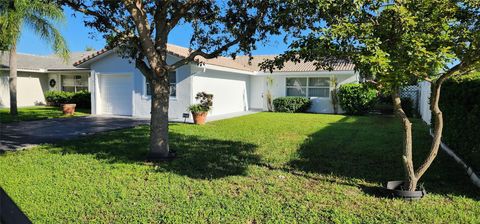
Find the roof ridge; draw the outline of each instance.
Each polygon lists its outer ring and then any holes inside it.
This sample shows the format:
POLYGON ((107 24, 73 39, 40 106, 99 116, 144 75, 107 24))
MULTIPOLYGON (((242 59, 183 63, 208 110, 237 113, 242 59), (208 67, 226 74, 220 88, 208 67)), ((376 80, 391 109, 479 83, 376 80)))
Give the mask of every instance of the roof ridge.
MULTIPOLYGON (((233 58, 220 55, 215 58, 224 58, 230 60, 234 63, 243 67, 252 71, 253 71, 251 67, 251 66, 244 65, 244 64, 234 60, 233 58)), ((190 48, 185 47, 169 43, 167 43, 167 52, 168 50, 168 45, 172 45, 170 46, 181 48, 189 51, 189 53, 191 53, 190 48)), ((208 60, 207 58, 206 60, 208 60)))
POLYGON ((17 55, 32 56, 36 57, 40 57, 47 58, 51 56, 49 55, 40 55, 36 54, 28 53, 17 52, 17 55))
MULTIPOLYGON (((281 54, 259 54, 257 55, 252 55, 252 57, 258 57, 273 56, 277 56, 281 54)), ((241 56, 236 56, 239 57, 249 57, 249 55, 239 55, 241 56)))

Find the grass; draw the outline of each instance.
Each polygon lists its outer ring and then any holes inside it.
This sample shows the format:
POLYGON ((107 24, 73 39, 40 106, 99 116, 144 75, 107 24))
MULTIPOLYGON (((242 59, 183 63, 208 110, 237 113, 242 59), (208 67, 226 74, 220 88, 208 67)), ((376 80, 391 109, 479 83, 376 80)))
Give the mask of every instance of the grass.
MULTIPOLYGON (((384 181, 402 179, 401 150, 401 128, 396 119, 389 117, 349 117, 336 115, 260 113, 252 115, 209 123, 203 127, 185 124, 170 124, 171 148, 178 152, 179 158, 170 163, 152 164, 142 162, 148 150, 148 126, 102 134, 77 140, 42 146, 15 153, 6 153, 0 156, 0 184, 35 223, 64 223, 75 222, 116 223, 349 223, 480 223, 479 191, 470 183, 462 170, 442 152, 422 181, 429 193, 426 198, 416 202, 385 198, 378 195, 378 189, 384 181)), ((414 121, 415 157, 419 161, 426 153, 430 140, 427 129, 420 121, 414 121)))
MULTIPOLYGON (((35 106, 33 107, 24 107, 18 108, 18 116, 16 117, 10 115, 9 108, 4 108, 0 109, 0 123, 7 123, 19 121, 39 120, 46 119, 55 118, 68 117, 72 117, 63 115, 62 111, 58 107, 44 106, 35 106)), ((74 116, 86 116, 90 114, 90 109, 85 109, 77 108, 74 116)))

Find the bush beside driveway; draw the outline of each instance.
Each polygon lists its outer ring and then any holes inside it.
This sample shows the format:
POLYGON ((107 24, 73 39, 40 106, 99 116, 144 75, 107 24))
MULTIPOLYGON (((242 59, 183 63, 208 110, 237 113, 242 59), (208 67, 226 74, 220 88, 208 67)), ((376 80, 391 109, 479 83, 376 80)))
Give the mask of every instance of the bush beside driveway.
MULTIPOLYGON (((473 186, 460 168, 442 152, 426 175, 424 185, 429 193, 426 198, 414 203, 400 200, 383 198, 378 195, 378 188, 385 180, 402 179, 401 148, 401 124, 392 117, 351 117, 336 115, 267 113, 259 113, 251 115, 208 123, 203 126, 173 123, 170 127, 171 148, 178 152, 179 158, 169 163, 152 164, 143 162, 148 149, 148 126, 111 132, 51 145, 46 145, 15 153, 7 153, 0 156, 0 184, 35 223, 76 222, 128 223, 133 222, 156 223, 263 223, 271 222, 292 223, 393 223, 478 223, 480 219, 480 206, 478 190, 473 186)), ((414 126, 416 158, 420 159, 425 156, 431 139, 428 134, 428 128, 416 119, 414 126)))

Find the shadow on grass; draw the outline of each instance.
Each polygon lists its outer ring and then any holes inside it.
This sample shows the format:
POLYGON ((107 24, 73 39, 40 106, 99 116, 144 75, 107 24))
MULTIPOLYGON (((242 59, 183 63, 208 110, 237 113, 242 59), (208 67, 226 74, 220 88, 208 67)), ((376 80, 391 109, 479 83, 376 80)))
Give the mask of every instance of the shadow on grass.
MULTIPOLYGON (((335 175, 364 180, 369 182, 384 183, 390 180, 403 180, 402 147, 402 133, 401 124, 393 117, 367 117, 347 117, 320 130, 310 136, 300 147, 298 153, 298 158, 291 161, 290 166, 294 169, 310 172, 335 175)), ((420 181, 424 183, 425 189, 429 192, 447 195, 448 194, 461 195, 476 199, 480 198, 478 191, 469 180, 464 171, 450 158, 443 152, 439 152, 438 157, 424 176, 420 181)), ((428 154, 431 138, 428 134, 428 127, 418 120, 414 120, 414 161, 417 167, 428 154)), ((358 187, 368 194, 375 196, 381 196, 382 190, 378 187, 365 186, 360 184, 358 187)))
MULTIPOLYGON (((259 157, 253 154, 257 146, 256 145, 235 141, 229 141, 203 138, 196 136, 186 135, 170 132, 170 148, 176 151, 178 158, 170 162, 164 162, 156 164, 157 170, 164 172, 172 172, 193 178, 202 179, 212 179, 235 175, 245 175, 246 168, 250 164, 259 163, 259 157)), ((144 163, 148 150, 148 127, 144 126, 132 129, 126 129, 119 132, 112 132, 73 141, 68 141, 58 144, 57 152, 65 154, 87 154, 94 155, 97 159, 104 160, 111 163, 144 163)))

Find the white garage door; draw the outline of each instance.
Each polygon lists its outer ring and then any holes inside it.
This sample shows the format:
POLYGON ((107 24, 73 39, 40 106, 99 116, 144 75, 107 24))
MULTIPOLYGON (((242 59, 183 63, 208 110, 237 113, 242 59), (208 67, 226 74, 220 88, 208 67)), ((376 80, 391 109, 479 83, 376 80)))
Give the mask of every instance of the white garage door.
POLYGON ((100 82, 101 106, 101 114, 122 115, 132 115, 132 99, 133 81, 131 75, 100 75, 100 82))

